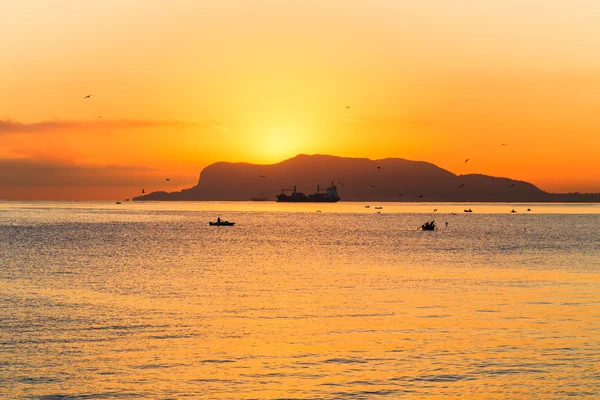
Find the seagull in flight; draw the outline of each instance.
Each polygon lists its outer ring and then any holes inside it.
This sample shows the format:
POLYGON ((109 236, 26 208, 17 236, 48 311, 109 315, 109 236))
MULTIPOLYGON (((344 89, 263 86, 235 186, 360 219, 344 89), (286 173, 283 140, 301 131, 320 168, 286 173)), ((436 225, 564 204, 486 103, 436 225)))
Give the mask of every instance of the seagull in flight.
POLYGON ((506 145, 508 144, 505 143, 501 144, 501 146, 508 146, 506 145))
POLYGON ((465 186, 464 182, 463 184, 462 184, 457 187, 461 188, 465 186))
POLYGON ((515 186, 515 184, 512 184, 508 187, 510 188, 515 186))
POLYGON ((423 197, 423 194, 422 194, 418 197, 421 198, 423 197))
POLYGON ((265 178, 266 180, 266 176, 262 175, 260 175, 260 178, 265 178))
POLYGON ((381 166, 377 166, 377 169, 380 170, 381 168, 381 166))
POLYGON ((344 186, 344 184, 340 182, 337 183, 342 186, 343 188, 344 186))
POLYGON ((166 181, 170 181, 170 178, 166 178, 166 181))
POLYGON ((464 162, 465 163, 467 163, 469 161, 468 157, 464 162))
POLYGON ((92 97, 94 95, 90 94, 86 96, 84 96, 84 99, 87 99, 92 97))

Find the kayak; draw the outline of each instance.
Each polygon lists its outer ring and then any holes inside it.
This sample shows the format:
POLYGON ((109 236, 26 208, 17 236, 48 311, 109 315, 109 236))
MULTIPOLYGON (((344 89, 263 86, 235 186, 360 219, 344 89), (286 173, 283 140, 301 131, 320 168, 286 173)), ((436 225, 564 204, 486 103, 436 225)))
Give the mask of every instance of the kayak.
POLYGON ((226 221, 222 221, 220 222, 209 222, 209 225, 212 226, 232 226, 236 224, 233 222, 226 221))

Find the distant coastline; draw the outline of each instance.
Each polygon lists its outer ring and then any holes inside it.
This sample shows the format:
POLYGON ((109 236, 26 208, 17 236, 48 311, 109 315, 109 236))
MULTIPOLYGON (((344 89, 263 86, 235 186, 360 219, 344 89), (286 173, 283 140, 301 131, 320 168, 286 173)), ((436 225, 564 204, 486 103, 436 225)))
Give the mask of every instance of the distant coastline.
POLYGON ((201 173, 197 185, 178 192, 159 191, 132 198, 136 201, 247 201, 263 193, 268 201, 274 201, 282 189, 297 186, 299 192, 313 193, 318 185, 333 181, 337 187, 341 202, 377 201, 382 202, 445 202, 468 203, 477 202, 490 203, 494 202, 521 203, 600 203, 600 193, 548 193, 528 182, 478 174, 456 175, 431 163, 394 158, 375 160, 364 158, 350 158, 325 155, 299 155, 293 158, 271 165, 219 162, 207 166, 201 173))

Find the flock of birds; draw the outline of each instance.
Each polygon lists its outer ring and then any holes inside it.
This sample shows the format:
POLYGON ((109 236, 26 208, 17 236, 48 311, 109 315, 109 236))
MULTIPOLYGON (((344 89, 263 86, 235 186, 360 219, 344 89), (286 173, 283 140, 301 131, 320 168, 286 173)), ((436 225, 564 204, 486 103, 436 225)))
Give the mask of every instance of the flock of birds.
MULTIPOLYGON (((371 189, 375 189, 376 185, 372 184, 368 184, 371 189)), ((499 147, 508 146, 508 144, 506 143, 502 143, 499 147)), ((463 183, 458 186, 458 188, 464 188, 465 184, 463 183)), ((465 164, 469 162, 470 158, 466 158, 464 161, 465 164)), ((260 178, 266 179, 266 176, 260 174, 260 178)), ((381 166, 377 164, 377 170, 381 170, 381 166)), ((418 196, 421 200, 423 198, 423 194, 421 194, 418 196)), ((347 109, 351 109, 349 108, 352 106, 348 105, 344 107, 347 109)), ((404 193, 398 193, 398 196, 404 196, 404 193)), ((512 184, 508 187, 511 188, 515 186, 515 184, 512 184)), ((337 183, 341 186, 344 187, 344 185, 340 182, 337 183)))
MULTIPOLYGON (((458 188, 464 188, 467 184, 463 183, 459 185, 458 184, 458 188)), ((376 188, 376 185, 372 184, 369 184, 369 187, 372 189, 376 188)), ((268 178, 264 175, 260 175, 259 178, 264 179, 268 178)), ((377 164, 376 170, 381 170, 381 166, 377 164)), ((343 187, 344 187, 344 185, 341 181, 336 183, 343 187)), ((513 184, 509 184, 509 188, 515 187, 517 185, 513 184)), ((404 193, 398 193, 398 196, 404 196, 404 193)), ((420 194, 418 197, 422 199, 424 194, 420 194)), ((468 159, 469 158, 465 159, 464 163, 466 163, 470 160, 468 159)), ((504 143, 500 145, 503 146, 508 146, 506 145, 508 144, 504 143)), ((350 106, 346 107, 349 108, 349 107, 350 106)))
MULTIPOLYGON (((84 100, 89 99, 93 96, 95 95, 93 94, 89 94, 83 97, 84 100)), ((369 187, 372 189, 376 188, 376 185, 372 184, 369 184, 369 187)), ((464 182, 457 187, 461 188, 465 187, 465 186, 464 182)), ((264 175, 260 175, 259 178, 264 179, 268 178, 264 175)), ((145 190, 143 187, 141 191, 142 194, 146 194, 145 190)), ((500 147, 509 145, 506 143, 502 143, 500 147)), ((381 170, 381 166, 377 164, 377 170, 381 170)), ((470 161, 468 157, 464 162, 465 164, 470 161)), ((340 182, 337 183, 344 188, 344 184, 340 182)), ((350 109, 351 105, 347 105, 345 109, 350 109)), ((398 193, 398 196, 404 196, 404 193, 398 193)), ((420 194, 418 197, 422 199, 424 194, 420 194)), ((512 184, 508 187, 511 188, 515 186, 515 184, 512 184)), ((166 178, 166 181, 169 182, 171 178, 166 178)), ((100 116, 98 116, 98 118, 103 118, 100 116)))

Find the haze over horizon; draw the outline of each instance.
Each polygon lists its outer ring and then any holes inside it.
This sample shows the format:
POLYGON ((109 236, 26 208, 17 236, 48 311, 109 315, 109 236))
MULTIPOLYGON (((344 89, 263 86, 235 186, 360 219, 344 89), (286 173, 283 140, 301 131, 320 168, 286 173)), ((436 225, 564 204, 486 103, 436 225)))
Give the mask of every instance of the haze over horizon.
POLYGON ((600 44, 600 3, 592 1, 525 3, 514 0, 480 2, 474 0, 444 4, 431 0, 415 2, 379 1, 281 2, 276 0, 201 2, 175 0, 170 2, 131 0, 126 2, 89 0, 85 2, 27 0, 0 4, 0 42, 4 56, 0 68, 0 199, 120 199, 159 190, 176 191, 194 185, 202 168, 219 161, 273 164, 303 153, 379 159, 392 157, 426 161, 457 174, 477 173, 528 181, 548 192, 600 192, 600 134, 600 53, 594 51, 600 44))

